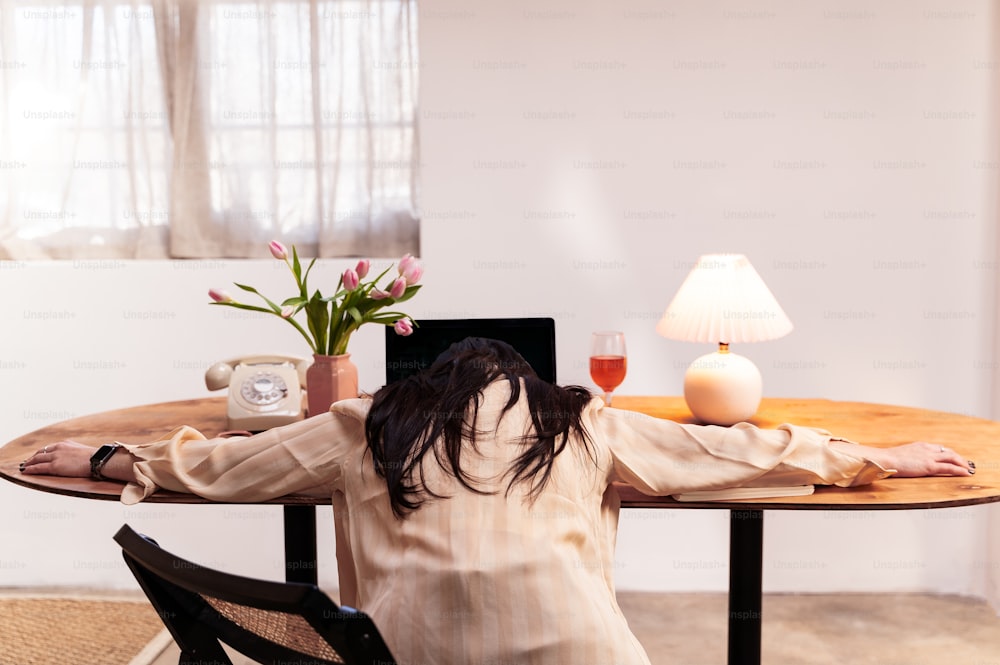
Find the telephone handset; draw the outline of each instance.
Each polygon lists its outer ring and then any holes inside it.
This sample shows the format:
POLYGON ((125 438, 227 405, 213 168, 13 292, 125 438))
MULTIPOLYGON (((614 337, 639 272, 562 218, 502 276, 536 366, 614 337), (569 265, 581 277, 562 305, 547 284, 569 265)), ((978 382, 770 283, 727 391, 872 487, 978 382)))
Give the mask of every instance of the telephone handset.
POLYGON ((234 430, 261 431, 300 420, 303 416, 303 389, 305 385, 306 370, 312 361, 298 357, 279 355, 261 355, 244 357, 216 363, 207 370, 205 376, 206 387, 210 390, 219 390, 228 386, 229 392, 227 406, 227 429, 234 430))

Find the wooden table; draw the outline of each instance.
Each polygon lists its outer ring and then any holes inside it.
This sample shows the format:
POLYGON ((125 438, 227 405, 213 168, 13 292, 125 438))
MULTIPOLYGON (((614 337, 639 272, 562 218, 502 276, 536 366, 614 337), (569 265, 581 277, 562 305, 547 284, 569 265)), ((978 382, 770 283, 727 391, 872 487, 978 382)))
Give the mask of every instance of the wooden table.
MULTIPOLYGON (((977 464, 977 475, 966 477, 889 479, 858 488, 819 487, 809 496, 713 502, 678 502, 669 497, 648 497, 626 486, 618 487, 624 508, 671 509, 729 509, 730 517, 729 664, 755 665, 760 663, 761 588, 764 510, 887 510, 944 508, 1000 501, 1000 423, 951 413, 883 405, 810 399, 765 399, 753 423, 768 429, 786 423, 825 428, 836 435, 874 446, 888 446, 919 440, 931 441, 954 449, 977 464)), ((225 398, 210 398, 143 406, 82 417, 51 425, 17 438, 0 449, 0 476, 31 489, 94 499, 119 500, 121 489, 120 483, 19 474, 18 463, 43 445, 67 438, 96 445, 115 439, 125 442, 143 442, 155 438, 184 423, 212 436, 225 429, 225 398)), ((315 506, 329 502, 317 498, 291 495, 267 502, 284 506, 286 562, 316 562, 315 506)), ((614 397, 614 406, 681 422, 694 422, 681 397, 614 397)), ((160 491, 147 501, 171 503, 206 503, 203 499, 190 495, 160 491)), ((286 567, 286 578, 316 583, 315 564, 286 567)))

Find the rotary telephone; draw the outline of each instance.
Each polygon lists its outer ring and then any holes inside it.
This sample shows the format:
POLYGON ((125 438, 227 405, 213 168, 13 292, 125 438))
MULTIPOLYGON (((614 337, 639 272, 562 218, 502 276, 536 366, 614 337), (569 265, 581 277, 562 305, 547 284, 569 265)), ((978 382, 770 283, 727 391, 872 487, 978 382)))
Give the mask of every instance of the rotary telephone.
POLYGON ((303 392, 306 370, 312 361, 297 357, 278 355, 261 355, 244 357, 216 363, 207 370, 205 376, 206 387, 210 390, 219 390, 228 386, 227 418, 229 430, 261 431, 300 420, 303 416, 303 392))

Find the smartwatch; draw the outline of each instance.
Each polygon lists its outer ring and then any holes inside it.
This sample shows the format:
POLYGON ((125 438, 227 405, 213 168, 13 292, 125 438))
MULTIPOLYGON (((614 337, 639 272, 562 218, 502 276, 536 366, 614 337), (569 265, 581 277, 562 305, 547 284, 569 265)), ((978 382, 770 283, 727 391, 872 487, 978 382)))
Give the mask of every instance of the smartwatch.
POLYGON ((101 472, 104 467, 121 446, 121 444, 115 443, 101 445, 90 459, 91 476, 96 480, 108 480, 108 478, 104 477, 101 472))

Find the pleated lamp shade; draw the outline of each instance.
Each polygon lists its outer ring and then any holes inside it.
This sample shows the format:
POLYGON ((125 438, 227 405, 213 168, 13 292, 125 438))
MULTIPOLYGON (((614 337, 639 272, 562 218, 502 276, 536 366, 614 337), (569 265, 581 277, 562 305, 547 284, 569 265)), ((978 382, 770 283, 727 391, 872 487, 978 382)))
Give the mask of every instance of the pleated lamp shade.
POLYGON ((764 282, 745 256, 738 254, 712 254, 701 256, 681 286, 656 327, 658 334, 671 339, 693 342, 734 344, 763 341, 779 338, 789 333, 793 325, 764 282))
POLYGON ((693 415, 704 423, 728 426, 752 418, 759 406, 762 395, 762 376, 752 361, 729 350, 729 344, 764 341, 778 338, 790 333, 793 325, 761 278, 745 256, 737 254, 702 255, 681 286, 656 327, 657 332, 665 337, 682 341, 719 344, 718 350, 703 356, 691 363, 685 375, 684 397, 693 415))

